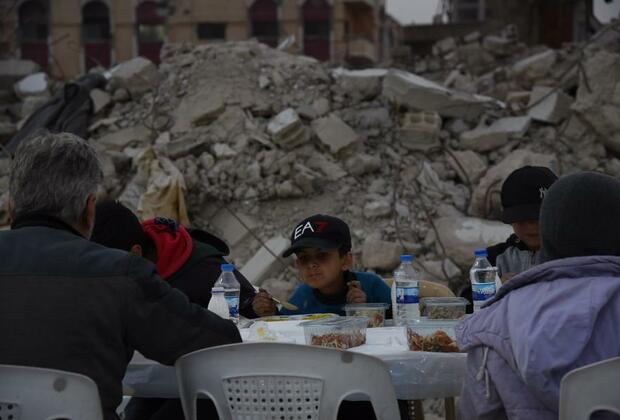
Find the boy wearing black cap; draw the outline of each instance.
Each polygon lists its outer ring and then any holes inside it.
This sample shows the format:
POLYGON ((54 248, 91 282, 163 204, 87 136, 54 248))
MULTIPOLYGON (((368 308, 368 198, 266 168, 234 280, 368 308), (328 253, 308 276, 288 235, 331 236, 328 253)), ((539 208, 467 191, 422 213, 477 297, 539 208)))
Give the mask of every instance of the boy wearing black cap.
POLYGON ((558 178, 550 169, 545 167, 526 166, 512 172, 502 185, 501 196, 503 210, 502 217, 502 222, 512 225, 514 232, 506 242, 488 248, 489 261, 498 268, 499 274, 504 282, 509 280, 515 275, 527 270, 538 263, 540 246, 539 217, 541 204, 547 191, 558 178))
MULTIPOLYGON (((318 214, 305 219, 296 226, 291 235, 291 246, 285 251, 284 256, 296 254, 296 263, 303 284, 296 289, 289 302, 298 307, 298 311, 283 310, 279 313, 290 314, 333 313, 344 315, 344 305, 348 303, 385 303, 389 305, 391 301, 390 289, 377 274, 350 271, 353 260, 351 249, 351 237, 348 225, 339 218, 318 214)), ((270 296, 263 290, 254 301, 254 310, 264 311, 263 306, 269 304, 270 296)))

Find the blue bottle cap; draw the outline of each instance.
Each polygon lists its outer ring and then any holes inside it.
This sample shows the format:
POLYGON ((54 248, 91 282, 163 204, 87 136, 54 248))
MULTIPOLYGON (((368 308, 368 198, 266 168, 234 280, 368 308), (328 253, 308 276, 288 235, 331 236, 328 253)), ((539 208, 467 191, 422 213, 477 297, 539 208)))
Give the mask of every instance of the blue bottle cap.
POLYGON ((400 260, 402 262, 409 263, 413 261, 414 257, 411 255, 401 255, 400 260))
POLYGON ((221 267, 221 271, 224 272, 233 272, 235 268, 233 264, 222 264, 221 267))
POLYGON ((488 255, 488 253, 486 249, 477 249, 479 250, 475 250, 474 255, 477 257, 487 257, 488 255))

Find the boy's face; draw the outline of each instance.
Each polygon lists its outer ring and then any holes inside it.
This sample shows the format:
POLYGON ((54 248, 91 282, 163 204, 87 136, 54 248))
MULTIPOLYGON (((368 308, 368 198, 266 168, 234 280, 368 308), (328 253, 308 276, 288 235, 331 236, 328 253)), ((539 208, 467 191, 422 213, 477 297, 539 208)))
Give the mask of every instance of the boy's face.
POLYGON ((513 229, 518 238, 528 246, 532 250, 537 252, 540 248, 540 235, 539 224, 538 220, 529 220, 531 221, 517 222, 512 224, 513 229))
POLYGON ((352 255, 350 251, 342 257, 338 250, 324 250, 307 248, 303 249, 296 253, 296 264, 301 276, 303 282, 314 289, 325 290, 329 290, 337 286, 341 278, 341 273, 350 269, 352 262, 352 255))

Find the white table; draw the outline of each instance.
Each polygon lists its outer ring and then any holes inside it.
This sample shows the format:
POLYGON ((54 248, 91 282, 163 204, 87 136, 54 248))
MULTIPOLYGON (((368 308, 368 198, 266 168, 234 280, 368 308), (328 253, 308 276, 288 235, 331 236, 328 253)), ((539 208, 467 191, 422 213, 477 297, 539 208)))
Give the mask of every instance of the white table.
MULTIPOLYGON (((397 397, 402 400, 419 400, 431 398, 448 398, 460 395, 466 371, 466 354, 450 353, 411 352, 407 348, 403 329, 398 327, 369 329, 367 333, 367 344, 351 349, 351 351, 372 355, 381 359, 387 364, 390 370, 397 397)), ((136 352, 129 365, 123 382, 126 395, 151 398, 178 398, 179 395, 174 367, 166 366, 145 358, 136 352)), ((270 322, 269 327, 278 331, 287 331, 288 340, 304 344, 303 332, 299 329, 291 334, 289 326, 281 323, 274 328, 270 322)), ((248 330, 241 330, 244 341, 248 341, 248 330)))

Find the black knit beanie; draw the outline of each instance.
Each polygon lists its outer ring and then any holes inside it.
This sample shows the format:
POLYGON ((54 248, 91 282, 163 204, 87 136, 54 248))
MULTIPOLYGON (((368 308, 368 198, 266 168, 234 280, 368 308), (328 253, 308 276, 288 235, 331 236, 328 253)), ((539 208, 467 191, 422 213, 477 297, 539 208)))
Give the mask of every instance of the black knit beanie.
POLYGON ((113 248, 128 251, 136 244, 144 248, 148 239, 137 216, 130 210, 117 201, 104 201, 96 205, 95 224, 91 237, 91 241, 98 243, 109 248, 113 248))
POLYGON ((620 181, 612 177, 594 172, 582 172, 560 179, 550 188, 542 202, 540 224, 542 245, 541 258, 542 262, 571 257, 597 255, 611 255, 620 256, 620 181))

